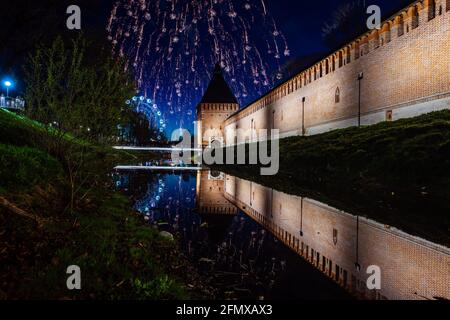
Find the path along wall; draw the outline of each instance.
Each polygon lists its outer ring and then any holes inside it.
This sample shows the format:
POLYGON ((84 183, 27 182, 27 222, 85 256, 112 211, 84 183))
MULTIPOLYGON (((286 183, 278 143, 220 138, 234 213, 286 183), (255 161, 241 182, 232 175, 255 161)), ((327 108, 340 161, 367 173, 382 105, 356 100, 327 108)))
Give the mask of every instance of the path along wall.
POLYGON ((382 28, 365 34, 350 44, 296 76, 246 108, 228 118, 225 122, 225 140, 227 145, 257 140, 255 132, 260 129, 279 129, 281 137, 304 134, 311 135, 358 124, 359 100, 361 107, 361 124, 365 125, 415 116, 433 111, 450 108, 450 0, 426 0, 415 2, 382 24, 382 28), (247 133, 238 133, 237 129, 245 129, 247 133), (358 80, 359 73, 363 73, 363 80, 358 80), (359 97, 359 86, 361 86, 361 101, 359 97))

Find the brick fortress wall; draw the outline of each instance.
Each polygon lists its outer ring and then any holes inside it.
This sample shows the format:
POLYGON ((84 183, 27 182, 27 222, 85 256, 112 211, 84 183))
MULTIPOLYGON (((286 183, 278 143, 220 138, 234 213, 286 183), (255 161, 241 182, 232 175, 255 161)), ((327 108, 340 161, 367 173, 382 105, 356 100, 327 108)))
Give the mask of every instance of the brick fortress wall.
POLYGON ((304 134, 316 134, 339 128, 357 125, 359 100, 361 102, 361 123, 365 125, 415 116, 432 111, 450 108, 450 0, 422 0, 414 3, 383 23, 380 30, 374 30, 363 35, 351 43, 299 74, 250 105, 230 117, 218 127, 223 128, 227 145, 252 141, 256 139, 251 130, 280 128, 281 137, 304 134), (236 138, 237 129, 249 130, 236 138), (359 82, 358 75, 363 72, 363 79, 359 82), (359 85, 361 85, 361 101, 359 97, 359 85))

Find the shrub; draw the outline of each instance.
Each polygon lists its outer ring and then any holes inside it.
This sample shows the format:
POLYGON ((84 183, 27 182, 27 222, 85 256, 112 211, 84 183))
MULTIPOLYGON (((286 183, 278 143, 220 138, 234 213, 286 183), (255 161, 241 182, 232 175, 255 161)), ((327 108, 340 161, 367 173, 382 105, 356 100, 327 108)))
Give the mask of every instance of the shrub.
POLYGON ((0 187, 8 190, 15 189, 27 188, 37 184, 46 182, 50 179, 55 179, 61 169, 59 162, 54 158, 42 151, 28 147, 19 147, 8 145, 0 144, 0 187))

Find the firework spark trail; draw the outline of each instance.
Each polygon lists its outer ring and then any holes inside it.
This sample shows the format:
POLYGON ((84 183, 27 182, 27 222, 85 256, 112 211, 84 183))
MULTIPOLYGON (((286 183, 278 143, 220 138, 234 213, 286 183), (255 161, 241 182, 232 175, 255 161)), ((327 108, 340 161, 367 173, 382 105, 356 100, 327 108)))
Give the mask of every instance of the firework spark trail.
POLYGON ((152 99, 163 112, 179 115, 181 123, 191 123, 194 119, 194 109, 209 82, 214 65, 219 62, 225 72, 225 76, 242 106, 269 90, 282 77, 280 65, 290 52, 286 39, 269 13, 264 0, 192 0, 118 0, 113 6, 107 27, 108 37, 112 44, 115 53, 127 58, 127 69, 132 70, 135 75, 141 94, 152 99))

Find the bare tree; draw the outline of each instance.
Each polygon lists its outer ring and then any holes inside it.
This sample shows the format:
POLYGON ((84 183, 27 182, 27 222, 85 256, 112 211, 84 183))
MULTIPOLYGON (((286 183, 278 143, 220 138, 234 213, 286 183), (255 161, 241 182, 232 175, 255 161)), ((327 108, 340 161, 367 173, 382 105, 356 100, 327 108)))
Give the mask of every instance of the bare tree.
POLYGON ((123 110, 126 106, 125 102, 134 92, 134 84, 128 74, 124 71, 123 62, 113 57, 107 49, 98 47, 87 41, 82 35, 67 41, 58 36, 50 47, 40 46, 35 53, 29 56, 25 69, 26 79, 26 90, 25 97, 28 105, 27 115, 38 122, 42 130, 42 134, 37 137, 40 144, 62 161, 69 177, 71 192, 69 205, 72 212, 76 195, 84 186, 89 177, 89 170, 85 170, 86 151, 90 148, 92 143, 99 144, 107 144, 117 138, 117 127, 120 123, 123 110))

